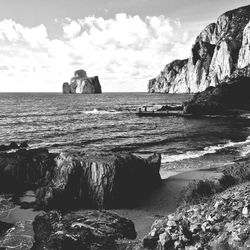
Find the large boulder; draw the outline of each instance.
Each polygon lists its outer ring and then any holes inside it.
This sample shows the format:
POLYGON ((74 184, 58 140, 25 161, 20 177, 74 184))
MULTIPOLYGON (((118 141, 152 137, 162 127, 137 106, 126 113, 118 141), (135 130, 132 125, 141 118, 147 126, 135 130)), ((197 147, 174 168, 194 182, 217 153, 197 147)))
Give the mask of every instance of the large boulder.
POLYGON ((41 149, 30 149, 32 150, 21 149, 15 152, 9 152, 11 153, 4 152, 0 153, 0 191, 21 191, 28 188, 35 188, 43 183, 53 171, 55 165, 54 160, 55 154, 50 154, 47 149, 39 148, 41 149))
POLYGON ((150 92, 183 93, 194 93, 205 90, 208 86, 215 86, 224 81, 224 78, 232 75, 235 70, 241 69, 250 64, 250 49, 249 45, 250 41, 249 31, 250 23, 250 5, 248 5, 225 13, 219 17, 216 23, 209 24, 197 37, 192 47, 189 59, 185 60, 176 60, 166 66, 159 76, 149 81, 148 90, 150 92))
POLYGON ((147 159, 143 159, 132 154, 127 153, 107 154, 98 153, 94 154, 75 153, 77 154, 63 153, 59 154, 49 153, 47 149, 40 148, 38 149, 20 149, 15 152, 4 152, 0 153, 0 192, 6 191, 15 193, 31 189, 36 190, 36 204, 37 208, 49 208, 54 207, 64 209, 70 208, 73 206, 92 208, 128 207, 134 205, 139 198, 161 182, 159 171, 162 157, 158 154, 154 154, 147 159))
POLYGON ((160 183, 161 179, 159 173, 161 158, 160 154, 155 154, 147 159, 143 159, 128 153, 112 154, 95 154, 91 155, 62 153, 55 159, 56 163, 52 179, 49 184, 39 189, 36 194, 37 200, 37 206, 41 208, 68 208, 75 206, 89 208, 104 208, 127 207, 135 205, 139 198, 144 195, 154 187, 160 183))
POLYGON ((235 79, 232 79, 226 83, 222 83, 216 87, 209 87, 204 92, 198 93, 189 101, 184 104, 184 113, 188 114, 199 115, 227 114, 231 114, 233 109, 241 109, 250 110, 250 77, 239 77, 235 79))
POLYGON ((92 250, 108 250, 117 249, 117 245, 116 241, 120 239, 136 239, 136 234, 133 222, 117 215, 106 211, 81 211, 73 212, 63 215, 56 211, 52 211, 45 214, 37 216, 33 222, 34 236, 35 242, 32 249, 34 250, 49 249, 70 249, 75 250, 79 249, 92 250))
POLYGON ((66 94, 70 94, 71 92, 70 86, 68 82, 64 82, 66 83, 63 83, 63 93, 66 94))
POLYGON ((87 76, 86 71, 82 70, 77 70, 76 72, 75 70, 74 76, 72 79, 71 77, 70 84, 67 82, 66 81, 63 85, 63 93, 68 94, 74 94, 78 93, 85 94, 89 94, 102 93, 101 87, 98 76, 90 77, 87 76))

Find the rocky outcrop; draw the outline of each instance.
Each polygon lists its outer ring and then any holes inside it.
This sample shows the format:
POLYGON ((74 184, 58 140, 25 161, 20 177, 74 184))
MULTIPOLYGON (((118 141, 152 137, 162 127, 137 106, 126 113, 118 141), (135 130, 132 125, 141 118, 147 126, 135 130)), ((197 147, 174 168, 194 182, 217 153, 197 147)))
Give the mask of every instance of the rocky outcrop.
POLYGON ((15 152, 7 153, 6 152, 0 153, 0 191, 11 191, 15 192, 17 191, 21 191, 28 188, 34 188, 40 185, 45 181, 52 172, 55 165, 54 160, 55 155, 49 153, 47 149, 32 149, 31 150, 21 149, 15 152))
POLYGON ((209 24, 199 35, 196 39, 191 51, 191 54, 188 60, 177 60, 167 65, 159 76, 149 81, 148 91, 152 93, 156 92, 167 93, 194 93, 205 90, 208 86, 217 86, 220 82, 224 81, 225 77, 229 77, 233 74, 235 70, 241 69, 250 64, 250 49, 249 45, 250 37, 250 5, 249 5, 225 13, 219 17, 216 23, 209 24))
POLYGON ((141 196, 160 183, 161 179, 159 173, 161 159, 160 155, 156 154, 150 157, 146 160, 135 156, 131 154, 101 154, 87 155, 77 154, 75 155, 62 153, 55 159, 56 167, 49 185, 41 188, 37 191, 37 206, 45 208, 68 208, 74 206, 89 208, 104 208, 125 207, 134 206, 141 196))
POLYGON ((148 249, 209 249, 213 250, 222 249, 232 250, 237 249, 242 250, 249 249, 250 243, 250 237, 249 222, 250 212, 249 208, 250 200, 250 183, 249 182, 228 189, 221 193, 215 195, 211 200, 195 205, 188 206, 181 208, 174 213, 169 215, 163 219, 155 221, 151 228, 151 232, 144 238, 144 246, 148 249))
POLYGON ((30 249, 33 245, 34 241, 33 236, 33 230, 31 221, 25 221, 21 222, 18 222, 10 228, 9 229, 3 236, 4 237, 0 237, 0 249, 3 250, 16 249, 21 250, 25 250, 30 249))
POLYGON ((89 78, 84 70, 76 70, 73 78, 71 78, 70 84, 67 82, 63 83, 63 93, 68 94, 74 94, 78 93, 85 94, 89 94, 102 93, 101 87, 98 76, 90 77, 89 78))
POLYGON ((5 151, 14 150, 21 149, 29 147, 26 141, 21 143, 20 144, 19 146, 16 142, 12 142, 8 145, 0 145, 0 151, 5 151))
POLYGON ((33 222, 34 236, 35 242, 32 248, 33 250, 48 249, 65 249, 108 250, 117 249, 117 240, 122 239, 136 239, 136 234, 133 222, 117 215, 106 211, 82 211, 72 212, 63 216, 56 211, 52 211, 43 215, 38 215, 33 222))
POLYGON ((238 64, 238 68, 243 68, 250 64, 250 59, 250 21, 246 27, 245 27, 243 35, 242 46, 240 50, 238 64))
POLYGON ((152 93, 168 93, 189 92, 188 85, 188 80, 186 76, 187 74, 187 64, 188 60, 187 59, 185 60, 176 60, 166 66, 159 76, 149 81, 148 90, 152 93))
POLYGON ((49 153, 47 149, 39 148, 41 149, 20 149, 15 152, 4 152, 0 153, 0 192, 21 192, 28 189, 36 190, 36 204, 37 208, 50 208, 52 207, 68 209, 74 206, 90 208, 117 207, 128 207, 134 205, 139 198, 161 182, 159 171, 162 157, 158 154, 154 154, 147 159, 143 159, 134 155, 125 153, 109 154, 96 153, 87 155, 83 153, 72 154, 66 153, 57 154, 49 153))
POLYGON ((239 77, 239 76, 235 79, 230 79, 227 83, 223 83, 215 87, 209 87, 204 92, 198 93, 189 101, 184 104, 184 113, 189 114, 197 115, 226 114, 230 114, 232 109, 243 109, 250 110, 250 77, 239 77))

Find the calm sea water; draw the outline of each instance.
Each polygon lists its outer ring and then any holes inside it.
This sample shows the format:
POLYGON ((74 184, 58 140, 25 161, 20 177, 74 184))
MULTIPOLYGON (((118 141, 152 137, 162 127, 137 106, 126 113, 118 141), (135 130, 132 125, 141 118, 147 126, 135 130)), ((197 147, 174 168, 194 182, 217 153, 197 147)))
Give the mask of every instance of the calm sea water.
POLYGON ((197 164, 201 162, 213 162, 221 159, 225 161, 232 157, 242 156, 250 151, 250 119, 211 118, 193 119, 172 117, 138 118, 134 112, 144 105, 151 105, 155 108, 165 104, 179 104, 192 97, 188 95, 172 95, 137 93, 106 93, 98 95, 67 95, 51 93, 0 93, 0 145, 12 141, 20 142, 27 140, 31 147, 46 147, 53 151, 65 150, 70 151, 127 151, 142 154, 148 154, 154 152, 161 152, 163 157, 162 161, 167 168, 182 166, 183 162, 190 164, 197 164))

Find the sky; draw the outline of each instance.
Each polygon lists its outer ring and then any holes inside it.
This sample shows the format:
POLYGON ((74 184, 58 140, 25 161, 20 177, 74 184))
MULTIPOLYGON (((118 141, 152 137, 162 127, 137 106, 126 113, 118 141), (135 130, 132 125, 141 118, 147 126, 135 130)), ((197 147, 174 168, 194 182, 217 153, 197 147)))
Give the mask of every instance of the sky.
POLYGON ((79 69, 84 69, 89 77, 98 75, 104 92, 134 92, 139 91, 146 92, 148 80, 158 75, 165 65, 175 59, 184 59, 189 57, 192 45, 196 37, 203 28, 210 23, 216 21, 219 15, 229 10, 245 5, 250 4, 249 0, 153 0, 19 0, 0 0, 0 92, 61 92, 63 82, 69 82, 75 71, 79 69))

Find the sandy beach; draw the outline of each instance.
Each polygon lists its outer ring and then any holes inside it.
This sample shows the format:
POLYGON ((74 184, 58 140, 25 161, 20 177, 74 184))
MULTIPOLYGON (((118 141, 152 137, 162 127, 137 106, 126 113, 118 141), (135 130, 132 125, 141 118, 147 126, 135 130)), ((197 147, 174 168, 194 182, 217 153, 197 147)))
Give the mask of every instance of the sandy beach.
MULTIPOLYGON (((175 211, 176 207, 177 200, 180 193, 190 182, 194 180, 209 179, 216 179, 220 177, 221 173, 217 171, 217 168, 188 169, 169 170, 165 170, 162 168, 160 172, 162 180, 162 184, 143 199, 138 206, 132 209, 111 209, 111 211, 115 212, 121 216, 126 217, 130 219, 134 222, 137 234, 137 238, 140 239, 144 237, 150 230, 152 224, 157 218, 161 218, 175 211)), ((15 207, 6 213, 2 214, 1 221, 12 223, 19 221, 33 220, 36 215, 40 213, 31 209, 23 209, 19 206, 15 207)), ((31 198, 28 195, 23 201, 31 198)))
POLYGON ((145 199, 140 202, 140 205, 133 209, 129 209, 111 210, 117 213, 121 216, 126 217, 130 219, 134 222, 137 233, 137 238, 140 239, 146 235, 150 230, 152 223, 157 219, 165 216, 175 211, 178 197, 182 189, 190 182, 194 180, 209 179, 217 179, 221 176, 221 172, 217 172, 217 168, 206 168, 201 169, 182 169, 171 171, 161 170, 162 185, 149 194, 145 199))

